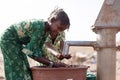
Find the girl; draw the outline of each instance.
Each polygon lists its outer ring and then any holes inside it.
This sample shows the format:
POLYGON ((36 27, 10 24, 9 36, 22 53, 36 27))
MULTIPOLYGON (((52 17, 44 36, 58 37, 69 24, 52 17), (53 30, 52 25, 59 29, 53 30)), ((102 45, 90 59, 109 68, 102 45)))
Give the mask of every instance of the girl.
MULTIPOLYGON (((69 65, 63 63, 50 61, 50 60, 45 57, 44 53, 44 49, 43 45, 45 44, 46 38, 50 35, 52 40, 53 39, 54 39, 58 33, 64 31, 64 30, 69 28, 70 24, 68 15, 62 10, 64 9, 55 9, 50 15, 50 16, 48 19, 48 21, 39 20, 33 19, 34 20, 23 21, 19 23, 11 25, 5 32, 2 37, 1 39, 1 43, 0 44, 2 53, 4 58, 4 62, 5 74, 6 80, 32 80, 32 77, 31 72, 29 68, 29 64, 27 59, 27 55, 28 56, 37 61, 47 66, 54 67, 65 67, 69 65)), ((64 57, 64 56, 56 54, 55 56, 59 58, 64 57)), ((53 50, 54 52, 54 49, 50 49, 53 50)))

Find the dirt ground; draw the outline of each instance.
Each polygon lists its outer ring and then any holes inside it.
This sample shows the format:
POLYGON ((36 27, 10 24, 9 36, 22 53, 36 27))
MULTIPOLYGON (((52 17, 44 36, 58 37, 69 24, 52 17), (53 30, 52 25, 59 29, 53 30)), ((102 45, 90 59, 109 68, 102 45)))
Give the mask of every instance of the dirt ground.
MULTIPOLYGON (((76 65, 77 64, 78 65, 83 64, 89 66, 91 67, 87 70, 89 70, 94 74, 96 74, 97 70, 96 67, 97 63, 96 59, 97 61, 97 56, 96 58, 97 53, 92 49, 94 48, 88 47, 70 47, 70 51, 69 52, 72 56, 72 58, 68 60, 64 60, 62 61, 68 64, 72 64, 76 65)), ((120 52, 117 52, 116 57, 116 80, 120 80, 120 52)), ((0 51, 0 80, 5 80, 4 77, 4 70, 3 61, 3 57, 0 51)), ((28 57, 31 68, 33 66, 35 66, 39 64, 33 60, 29 58, 28 57)))

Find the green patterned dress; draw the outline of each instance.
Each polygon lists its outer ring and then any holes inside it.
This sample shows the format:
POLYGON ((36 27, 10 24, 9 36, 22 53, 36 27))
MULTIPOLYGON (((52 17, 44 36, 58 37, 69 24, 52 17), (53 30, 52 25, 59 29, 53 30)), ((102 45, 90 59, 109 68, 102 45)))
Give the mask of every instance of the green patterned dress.
POLYGON ((45 25, 43 21, 44 20, 38 20, 32 19, 34 20, 23 21, 17 24, 11 25, 5 32, 1 38, 0 44, 2 53, 4 58, 4 64, 5 74, 6 80, 32 80, 32 77, 31 72, 29 68, 29 64, 27 58, 26 54, 27 55, 30 57, 38 57, 36 58, 43 56, 44 56, 44 51, 43 46, 47 37, 48 37, 49 32, 46 32, 45 34, 44 29, 45 25))

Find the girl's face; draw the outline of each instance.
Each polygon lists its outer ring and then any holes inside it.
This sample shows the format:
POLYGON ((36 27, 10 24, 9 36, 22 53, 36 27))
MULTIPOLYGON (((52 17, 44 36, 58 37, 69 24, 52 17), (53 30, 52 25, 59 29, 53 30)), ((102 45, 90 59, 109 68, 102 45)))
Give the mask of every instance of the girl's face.
POLYGON ((58 20, 56 21, 51 22, 51 23, 50 27, 51 25, 50 32, 51 37, 53 37, 53 38, 58 34, 60 33, 58 32, 61 32, 65 30, 66 28, 67 30, 67 25, 61 25, 61 21, 58 20))

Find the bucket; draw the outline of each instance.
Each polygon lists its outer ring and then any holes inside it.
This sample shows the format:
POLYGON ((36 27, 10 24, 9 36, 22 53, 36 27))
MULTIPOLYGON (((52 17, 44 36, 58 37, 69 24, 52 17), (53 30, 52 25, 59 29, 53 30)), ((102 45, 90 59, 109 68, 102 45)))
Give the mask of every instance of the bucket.
POLYGON ((89 66, 81 65, 80 66, 74 67, 67 67, 53 68, 44 67, 36 66, 31 67, 32 72, 33 80, 86 80, 86 75, 88 67, 89 66))

